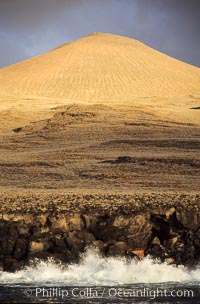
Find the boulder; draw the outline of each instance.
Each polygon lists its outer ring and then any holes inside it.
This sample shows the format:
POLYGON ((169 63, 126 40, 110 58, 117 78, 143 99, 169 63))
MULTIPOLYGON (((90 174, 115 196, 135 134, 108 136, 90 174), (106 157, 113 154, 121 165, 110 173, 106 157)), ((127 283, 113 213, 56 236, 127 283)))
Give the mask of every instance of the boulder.
POLYGON ((185 228, 192 231, 196 231, 200 226, 200 212, 195 211, 191 210, 184 210, 183 208, 179 207, 178 207, 176 211, 176 215, 178 222, 182 224, 184 228, 185 228))
POLYGON ((78 233, 78 238, 79 238, 84 241, 85 245, 91 245, 95 240, 95 238, 93 234, 85 230, 81 231, 78 233))
POLYGON ((40 215, 36 217, 38 218, 36 218, 37 222, 41 224, 43 226, 46 224, 47 220, 47 215, 43 214, 40 215))
POLYGON ((6 243, 6 254, 10 255, 11 254, 12 254, 16 243, 16 239, 11 237, 9 237, 6 241, 7 245, 6 243))
POLYGON ((22 259, 27 256, 28 248, 29 243, 27 239, 23 238, 19 238, 16 243, 14 251, 14 257, 18 260, 22 259))
POLYGON ((170 258, 165 258, 165 262, 170 265, 175 264, 175 262, 174 258, 168 257, 170 258))
POLYGON ((42 252, 44 248, 44 243, 37 241, 32 241, 30 244, 30 248, 29 250, 30 254, 39 253, 37 252, 42 252))
POLYGON ((162 261, 165 254, 165 248, 161 245, 157 244, 153 244, 145 251, 145 255, 150 255, 155 258, 155 257, 161 259, 162 261))
POLYGON ((15 214, 11 213, 5 213, 2 215, 2 219, 6 221, 13 221, 15 216, 15 214))
POLYGON ((65 253, 67 250, 67 244, 65 239, 61 237, 56 237, 51 240, 53 244, 52 248, 51 249, 52 252, 57 253, 65 253))
POLYGON ((69 231, 69 226, 66 221, 66 219, 64 215, 60 215, 58 216, 54 216, 48 217, 48 221, 52 230, 58 230, 65 231, 65 232, 69 231))
POLYGON ((23 221, 23 215, 17 214, 15 214, 14 218, 13 216, 13 221, 16 222, 23 221))
POLYGON ((177 242, 180 241, 180 237, 178 238, 179 237, 175 237, 173 238, 172 238, 168 240, 164 241, 164 246, 172 250, 177 242))
POLYGON ((152 225, 148 217, 144 215, 138 215, 130 219, 130 224, 128 227, 128 231, 127 235, 128 241, 129 246, 134 250, 134 249, 141 248, 146 249, 149 242, 152 236, 152 225))
POLYGON ((98 220, 97 216, 93 215, 88 215, 84 214, 83 217, 84 223, 85 221, 85 226, 86 230, 90 231, 94 231, 98 225, 98 220))
POLYGON ((92 242, 90 247, 95 249, 104 254, 105 252, 105 246, 104 242, 103 242, 99 240, 96 240, 92 242))
POLYGON ((3 263, 3 267, 4 271, 13 272, 17 269, 19 269, 21 265, 22 267, 23 263, 22 261, 22 263, 15 259, 16 258, 10 257, 8 255, 8 257, 4 259, 3 263))
POLYGON ((76 232, 71 232, 69 235, 69 236, 66 240, 68 248, 75 253, 75 255, 79 254, 84 249, 85 245, 85 244, 84 240, 80 239, 77 234, 76 232))
POLYGON ((138 250, 140 249, 136 250, 133 250, 132 253, 141 259, 145 258, 144 257, 144 250, 138 250))
POLYGON ((176 211, 174 207, 173 207, 169 209, 165 212, 166 219, 169 220, 170 218, 176 211))
POLYGON ((18 226, 18 230, 19 236, 28 236, 29 234, 29 228, 27 226, 23 225, 22 226, 18 226))
POLYGON ((122 242, 115 242, 114 244, 108 245, 107 254, 109 256, 125 256, 127 253, 127 248, 128 250, 126 243, 122 242))
POLYGON ((84 229, 84 224, 83 220, 80 215, 76 214, 78 215, 74 215, 71 219, 70 217, 69 223, 70 231, 82 231, 80 230, 84 229))
POLYGON ((158 237, 154 237, 153 241, 150 243, 153 245, 160 245, 161 243, 158 237))
POLYGON ((194 237, 194 243, 197 248, 200 248, 200 229, 198 229, 195 234, 194 237))
POLYGON ((23 214, 23 222, 27 225, 28 225, 34 222, 34 216, 33 216, 30 214, 23 214))
POLYGON ((1 226, 0 229, 0 254, 4 256, 12 254, 14 247, 18 237, 18 233, 15 224, 14 226, 10 226, 7 222, 6 224, 1 226))
POLYGON ((129 219, 122 216, 118 216, 116 217, 115 218, 113 224, 114 227, 122 228, 127 227, 129 223, 129 219))

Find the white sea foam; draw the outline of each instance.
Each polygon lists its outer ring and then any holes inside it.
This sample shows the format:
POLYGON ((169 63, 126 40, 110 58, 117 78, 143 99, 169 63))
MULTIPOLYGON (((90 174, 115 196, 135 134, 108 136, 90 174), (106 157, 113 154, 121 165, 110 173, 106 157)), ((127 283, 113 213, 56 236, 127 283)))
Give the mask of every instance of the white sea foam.
POLYGON ((196 283, 200 282, 200 268, 196 268, 195 270, 189 270, 183 266, 178 267, 164 263, 160 263, 158 260, 154 260, 147 257, 140 261, 134 259, 130 261, 123 258, 103 258, 95 251, 90 250, 84 254, 79 264, 66 265, 56 262, 52 259, 45 261, 38 260, 21 270, 14 273, 0 272, 0 284, 36 284, 69 285, 82 285, 86 286, 93 285, 110 285, 123 284, 146 283, 178 282, 182 283, 187 282, 196 283))

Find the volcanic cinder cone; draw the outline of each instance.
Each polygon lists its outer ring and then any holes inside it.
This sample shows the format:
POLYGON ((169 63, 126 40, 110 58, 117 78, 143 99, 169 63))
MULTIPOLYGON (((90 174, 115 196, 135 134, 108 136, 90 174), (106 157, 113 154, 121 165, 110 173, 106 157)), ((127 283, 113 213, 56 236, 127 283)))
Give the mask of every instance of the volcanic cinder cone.
POLYGON ((197 68, 172 58, 153 49, 136 40, 115 35, 100 33, 95 33, 71 43, 66 44, 60 47, 35 58, 5 68, 0 71, 0 91, 1 95, 6 96, 18 95, 23 96, 38 96, 52 98, 59 98, 74 101, 124 101, 139 97, 172 97, 200 94, 200 70, 197 68))
POLYGON ((200 131, 199 111, 200 107, 200 69, 179 61, 152 49, 142 43, 132 39, 109 34, 96 33, 60 47, 37 57, 3 69, 0 72, 0 189, 22 189, 63 189, 82 193, 84 191, 127 193, 138 189, 146 191, 147 189, 163 191, 199 191, 200 185, 199 135, 200 131))

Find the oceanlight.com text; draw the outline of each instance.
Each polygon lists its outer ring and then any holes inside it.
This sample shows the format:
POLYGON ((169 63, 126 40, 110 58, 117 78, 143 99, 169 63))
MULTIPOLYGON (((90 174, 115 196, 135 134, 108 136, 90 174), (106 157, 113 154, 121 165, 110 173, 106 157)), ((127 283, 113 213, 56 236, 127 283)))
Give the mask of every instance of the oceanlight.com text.
POLYGON ((107 287, 97 288, 91 287, 93 288, 87 287, 88 288, 78 287, 65 288, 57 287, 38 287, 34 288, 31 288, 24 290, 24 294, 28 297, 45 298, 59 298, 63 299, 68 298, 101 298, 142 298, 149 299, 153 300, 157 298, 194 298, 194 291, 186 289, 179 289, 175 290, 160 288, 151 289, 146 287, 140 289, 117 287, 107 287))

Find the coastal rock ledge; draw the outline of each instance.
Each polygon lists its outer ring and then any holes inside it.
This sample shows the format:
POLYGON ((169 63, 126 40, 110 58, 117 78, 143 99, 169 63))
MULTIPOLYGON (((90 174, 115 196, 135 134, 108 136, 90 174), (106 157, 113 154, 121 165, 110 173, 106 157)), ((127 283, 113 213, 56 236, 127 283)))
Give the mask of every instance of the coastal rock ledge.
POLYGON ((163 195, 150 195, 142 196, 138 195, 110 196, 87 195, 83 196, 65 195, 58 197, 23 196, 15 198, 1 197, 0 232, 0 269, 6 271, 14 271, 22 267, 35 258, 45 259, 49 257, 53 257, 66 263, 77 262, 82 252, 89 247, 97 248, 105 256, 121 256, 141 258, 146 255, 150 255, 170 264, 183 264, 189 266, 194 266, 200 262, 200 195, 172 195, 167 198, 163 195))

